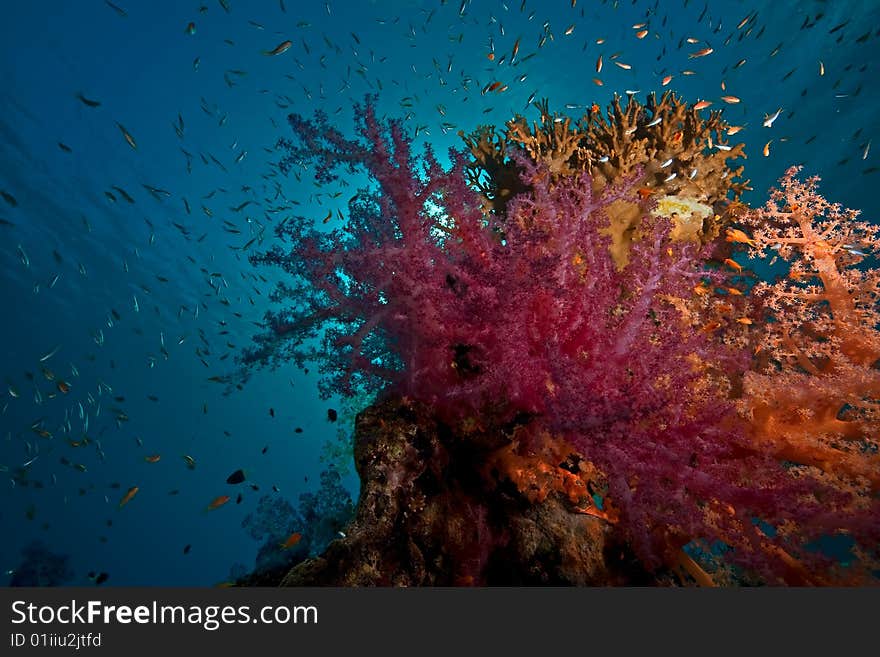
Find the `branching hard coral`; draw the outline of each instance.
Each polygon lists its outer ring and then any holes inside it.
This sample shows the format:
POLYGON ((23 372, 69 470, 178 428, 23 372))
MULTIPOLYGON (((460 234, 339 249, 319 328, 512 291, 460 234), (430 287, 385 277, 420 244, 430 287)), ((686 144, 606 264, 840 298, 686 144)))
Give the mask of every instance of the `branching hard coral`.
POLYGON ((507 123, 506 139, 508 143, 520 147, 533 162, 544 164, 553 177, 565 177, 578 174, 588 169, 591 155, 583 138, 583 134, 572 122, 571 118, 549 113, 549 103, 546 99, 537 104, 540 115, 540 123, 534 121, 530 127, 525 117, 518 116, 507 123))
POLYGON ((520 173, 512 163, 508 160, 505 141, 492 126, 482 126, 468 136, 459 130, 459 135, 465 142, 473 158, 466 166, 465 171, 469 185, 480 193, 483 199, 483 209, 486 214, 492 212, 504 217, 507 201, 528 189, 520 177, 520 173))
MULTIPOLYGON (((739 181, 743 168, 730 169, 726 161, 744 157, 743 144, 729 145, 728 136, 734 133, 718 111, 710 111, 707 119, 703 119, 698 110, 670 92, 665 92, 658 101, 655 94, 649 94, 646 105, 639 103, 631 93, 624 109, 619 96, 615 96, 604 117, 596 104, 574 125, 569 117, 550 112, 547 100, 539 103, 540 120, 530 123, 520 115, 509 121, 503 138, 490 128, 483 127, 465 139, 474 159, 468 170, 472 181, 480 180, 479 188, 486 198, 486 207, 503 215, 509 199, 524 189, 516 183, 521 173, 506 153, 509 145, 519 146, 533 162, 545 165, 554 179, 588 172, 596 191, 634 176, 642 197, 685 199, 702 207, 678 208, 673 239, 700 239, 706 243, 718 235, 728 203, 737 200, 742 192, 748 189, 748 181, 739 181)), ((640 216, 637 204, 621 201, 609 209, 608 233, 612 238, 611 249, 618 267, 627 265, 629 247, 640 216)))
POLYGON ((728 144, 729 125, 723 120, 721 111, 709 111, 708 119, 703 119, 699 111, 668 90, 658 100, 653 92, 648 95, 644 107, 630 94, 625 108, 621 107, 620 96, 615 96, 605 116, 598 112, 591 112, 581 119, 578 127, 585 135, 586 144, 591 154, 589 172, 598 179, 610 184, 631 174, 639 167, 644 167, 642 185, 669 195, 682 195, 713 205, 728 198, 732 191, 734 201, 748 188, 748 181, 737 181, 744 168, 730 169, 726 161, 744 157, 743 144, 728 144))
MULTIPOLYGON (((854 491, 880 491, 880 458, 877 454, 877 431, 880 418, 880 340, 878 303, 880 269, 864 267, 866 257, 880 249, 880 227, 857 220, 858 212, 827 202, 817 191, 818 177, 797 180, 798 167, 789 168, 767 205, 743 218, 744 224, 753 228, 750 247, 754 256, 764 257, 773 252, 790 265, 786 276, 774 284, 758 283, 753 296, 762 304, 766 315, 757 349, 761 367, 746 375, 743 408, 752 421, 758 439, 770 445, 780 457, 849 480, 854 491)), ((877 512, 877 503, 861 499, 877 512)))

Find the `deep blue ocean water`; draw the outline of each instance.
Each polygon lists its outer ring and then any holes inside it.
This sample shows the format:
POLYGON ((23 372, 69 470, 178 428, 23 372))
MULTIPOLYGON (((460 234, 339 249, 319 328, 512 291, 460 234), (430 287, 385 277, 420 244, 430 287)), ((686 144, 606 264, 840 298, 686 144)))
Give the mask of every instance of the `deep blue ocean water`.
MULTIPOLYGON (((461 143, 456 133, 486 123, 501 125, 518 112, 536 118, 527 101, 547 97, 552 108, 579 116, 584 106, 608 103, 615 93, 673 90, 690 100, 710 99, 731 124, 745 125, 746 175, 755 189, 743 199, 754 205, 765 201, 768 187, 793 163, 821 176, 823 194, 877 221, 880 144, 870 145, 880 132, 880 4, 872 1, 548 1, 301 2, 275 0, 67 2, 3 2, 0 114, 0 294, 3 379, 0 402, 0 567, 9 579, 21 570, 22 551, 35 541, 68 561, 60 583, 89 584, 89 573, 108 573, 107 585, 210 585, 229 579, 232 567, 251 569, 260 545, 240 525, 265 493, 297 505, 300 494, 317 491, 326 443, 346 434, 352 419, 338 400, 319 400, 315 376, 290 367, 257 373, 243 389, 227 396, 209 377, 225 375, 261 320, 276 272, 254 270, 241 247, 254 237, 270 246, 272 228, 286 213, 322 217, 348 199, 277 174, 275 141, 290 134, 285 115, 325 110, 345 133, 353 128, 352 104, 376 93, 378 112, 405 119, 417 143, 431 143, 439 153, 461 143), (248 475, 244 484, 228 485, 225 478, 241 467, 248 475), (233 497, 226 505, 205 513, 208 503, 221 494, 233 497), (133 485, 139 493, 121 509, 119 499, 133 485), (783 111, 770 129, 761 120, 781 107, 783 111), (496 80, 508 86, 504 92, 480 92, 496 80), (292 46, 277 56, 264 55, 288 39, 292 46), (736 95, 742 102, 725 106, 722 94, 736 95), (337 423, 328 422, 327 408, 341 411, 337 423), (706 46, 714 51, 705 57, 688 58, 706 46), (594 69, 600 53, 606 62, 600 75, 594 69), (58 380, 71 384, 68 394, 58 392, 58 380)), ((345 456, 335 461, 352 496, 357 495, 357 481, 345 456)))

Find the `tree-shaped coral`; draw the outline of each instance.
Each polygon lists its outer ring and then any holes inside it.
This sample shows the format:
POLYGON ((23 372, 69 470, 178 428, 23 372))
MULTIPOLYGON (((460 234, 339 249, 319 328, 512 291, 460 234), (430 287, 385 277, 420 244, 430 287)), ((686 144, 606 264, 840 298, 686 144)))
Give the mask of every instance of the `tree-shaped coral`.
POLYGON ((748 241, 752 256, 783 260, 788 272, 774 283, 757 283, 752 296, 764 307, 765 321, 761 323, 756 350, 756 369, 746 374, 741 408, 750 420, 756 442, 770 452, 831 482, 835 489, 850 492, 843 507, 834 511, 840 516, 860 515, 871 522, 852 528, 864 546, 876 546, 880 537, 877 526, 880 479, 877 432, 880 409, 880 339, 878 305, 880 270, 867 266, 867 259, 880 248, 880 227, 858 220, 858 212, 827 201, 817 192, 818 177, 798 180, 799 167, 788 169, 766 206, 741 217, 744 224, 754 229, 748 241))

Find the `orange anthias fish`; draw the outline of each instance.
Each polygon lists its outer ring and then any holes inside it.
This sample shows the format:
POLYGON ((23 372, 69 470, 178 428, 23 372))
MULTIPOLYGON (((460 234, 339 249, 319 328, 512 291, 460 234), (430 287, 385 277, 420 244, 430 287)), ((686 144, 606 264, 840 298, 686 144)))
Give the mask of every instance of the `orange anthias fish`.
POLYGON ((712 101, 701 100, 694 105, 694 110, 699 110, 704 109, 712 105, 712 101))
POLYGON ((227 495, 223 495, 217 497, 211 501, 205 510, 214 510, 227 503, 231 498, 227 495))
POLYGON ((690 53, 688 56, 689 59, 703 57, 708 55, 714 52, 714 48, 708 47, 694 53, 690 53))
POLYGON ((729 266, 737 272, 741 272, 743 268, 740 264, 729 258, 724 259, 724 264, 729 266))
POLYGON ((156 454, 153 455, 146 456, 145 455, 144 460, 149 463, 156 463, 160 461, 162 455, 156 454))
POLYGON ((294 532, 288 537, 286 541, 280 544, 280 547, 282 550, 290 548, 298 544, 303 536, 298 532, 294 532))
POLYGON ((285 40, 279 44, 273 49, 269 51, 263 51, 263 54, 267 56, 275 56, 283 53, 287 51, 292 45, 292 40, 285 40))
POLYGON ((728 228, 726 232, 726 241, 731 242, 744 243, 754 247, 755 243, 746 233, 741 230, 732 228, 728 228))
POLYGON ((122 498, 119 503, 119 508, 121 508, 127 504, 139 491, 139 487, 133 486, 128 490, 122 498))

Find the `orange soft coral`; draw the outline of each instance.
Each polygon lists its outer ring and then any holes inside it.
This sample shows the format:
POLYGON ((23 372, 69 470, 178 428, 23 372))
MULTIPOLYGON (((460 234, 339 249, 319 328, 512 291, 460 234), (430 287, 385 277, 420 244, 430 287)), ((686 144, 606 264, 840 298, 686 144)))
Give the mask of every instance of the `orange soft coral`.
POLYGON ((593 466, 576 455, 575 450, 564 441, 545 432, 539 432, 536 436, 531 428, 519 427, 516 439, 493 453, 487 461, 485 470, 487 475, 500 481, 507 480, 514 484, 518 491, 532 503, 541 503, 551 494, 559 494, 575 507, 574 511, 606 518, 602 512, 591 508, 591 492, 600 482, 599 474, 593 466))
POLYGON ((826 475, 844 479, 857 490, 880 490, 880 458, 875 450, 880 417, 880 372, 875 366, 880 358, 880 315, 877 304, 880 287, 880 270, 863 267, 865 257, 880 246, 879 227, 857 220, 858 213, 828 202, 817 193, 818 178, 796 179, 799 167, 789 168, 767 205, 742 217, 742 222, 752 228, 750 247, 752 256, 780 258, 790 263, 787 277, 773 284, 761 283, 754 288, 753 297, 763 304, 767 316, 756 351, 760 363, 756 371, 746 373, 741 407, 754 426, 757 441, 782 459, 821 470, 826 475))

